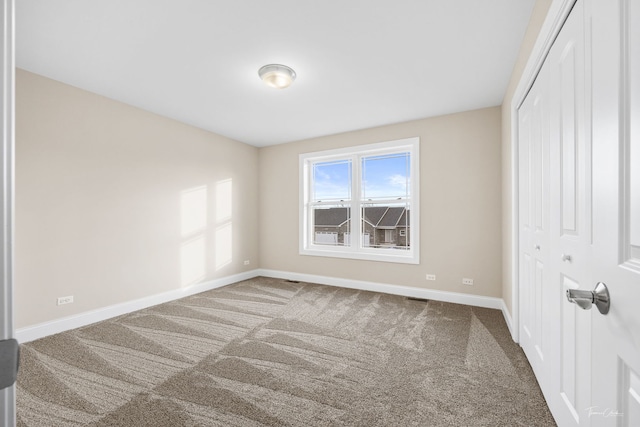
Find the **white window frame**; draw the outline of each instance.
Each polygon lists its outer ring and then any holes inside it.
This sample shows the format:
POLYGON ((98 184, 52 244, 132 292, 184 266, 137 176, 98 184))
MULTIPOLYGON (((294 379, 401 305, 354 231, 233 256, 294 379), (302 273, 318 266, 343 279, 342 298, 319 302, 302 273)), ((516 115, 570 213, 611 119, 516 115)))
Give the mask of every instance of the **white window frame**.
MULTIPOLYGON (((420 198, 419 149, 420 141, 418 137, 330 150, 300 154, 299 159, 299 180, 300 190, 299 213, 299 254, 304 255, 343 258, 413 264, 420 264, 419 246, 420 238, 420 198), (410 223, 409 232, 409 237, 411 244, 408 250, 392 250, 366 247, 353 243, 362 241, 361 218, 361 202, 360 198, 362 185, 361 162, 362 157, 410 152, 410 223), (331 161, 350 158, 352 162, 351 202, 351 224, 350 235, 351 246, 333 246, 313 244, 313 221, 311 217, 314 211, 310 207, 310 200, 312 192, 312 172, 314 163, 331 161)), ((398 200, 388 200, 390 204, 398 200)), ((386 200, 378 200, 376 202, 382 203, 386 200)))

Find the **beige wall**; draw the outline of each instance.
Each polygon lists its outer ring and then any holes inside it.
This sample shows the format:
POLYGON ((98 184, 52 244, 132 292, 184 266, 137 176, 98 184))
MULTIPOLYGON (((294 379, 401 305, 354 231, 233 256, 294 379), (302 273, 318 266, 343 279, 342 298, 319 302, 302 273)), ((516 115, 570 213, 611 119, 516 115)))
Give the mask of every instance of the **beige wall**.
POLYGON ((501 297, 501 228, 500 107, 485 109, 438 117, 263 148, 259 154, 260 174, 259 194, 260 200, 260 256, 262 268, 466 293, 497 297, 501 297), (299 154, 307 152, 393 140, 416 136, 421 138, 421 264, 413 265, 308 256, 298 255, 299 192, 298 183, 299 154), (474 286, 461 285, 462 277, 474 278, 474 286), (437 274, 437 281, 425 281, 426 273, 437 274))
POLYGON ((17 70, 16 153, 15 312, 17 328, 181 288, 190 284, 230 275, 254 268, 258 265, 257 194, 258 149, 21 70, 17 70), (74 295, 74 304, 56 306, 56 297, 74 295), (243 266, 243 260, 251 260, 251 266, 243 266))
POLYGON ((262 268, 501 297, 511 310, 511 167, 510 102, 552 0, 537 0, 502 107, 495 107, 258 149, 21 70, 17 71, 16 178, 16 324, 19 328, 257 268, 262 268), (421 137, 421 264, 411 265, 304 256, 298 255, 298 157, 299 153, 412 137, 421 137), (58 307, 54 304, 58 296, 74 295, 75 303, 58 307), (474 277, 474 287, 461 285, 461 277, 474 277), (425 281, 425 273, 437 274, 437 282, 425 281), (250 266, 243 266, 244 259, 252 260, 250 266))
POLYGON ((502 296, 509 311, 512 312, 512 276, 513 268, 511 260, 513 219, 511 210, 512 206, 512 183, 513 177, 511 172, 512 164, 511 160, 512 152, 511 127, 511 105, 515 91, 520 80, 552 1, 553 0, 536 0, 532 13, 507 90, 502 106, 502 210, 503 224, 502 229, 503 245, 502 296))

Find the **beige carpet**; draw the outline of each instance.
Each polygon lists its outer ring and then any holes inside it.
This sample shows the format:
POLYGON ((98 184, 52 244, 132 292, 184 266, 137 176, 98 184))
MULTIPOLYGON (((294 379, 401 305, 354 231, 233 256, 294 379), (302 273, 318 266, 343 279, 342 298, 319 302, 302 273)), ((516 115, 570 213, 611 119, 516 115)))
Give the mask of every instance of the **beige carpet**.
POLYGON ((555 426, 524 354, 510 337, 500 311, 453 304, 410 300, 403 297, 266 278, 256 278, 22 345, 21 367, 17 389, 18 426, 367 426, 555 426))

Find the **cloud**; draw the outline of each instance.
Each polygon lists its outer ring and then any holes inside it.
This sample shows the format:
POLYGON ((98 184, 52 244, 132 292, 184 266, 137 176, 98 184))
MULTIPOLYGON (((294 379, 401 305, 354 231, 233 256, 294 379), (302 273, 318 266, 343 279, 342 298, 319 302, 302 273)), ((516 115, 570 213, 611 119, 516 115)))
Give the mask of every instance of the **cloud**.
POLYGON ((314 178, 316 181, 320 181, 324 180, 326 181, 331 180, 331 176, 325 172, 320 169, 321 168, 316 168, 314 171, 314 178))
POLYGON ((406 188, 406 187, 408 183, 407 177, 399 174, 395 174, 390 176, 387 178, 387 183, 392 186, 395 187, 406 188))

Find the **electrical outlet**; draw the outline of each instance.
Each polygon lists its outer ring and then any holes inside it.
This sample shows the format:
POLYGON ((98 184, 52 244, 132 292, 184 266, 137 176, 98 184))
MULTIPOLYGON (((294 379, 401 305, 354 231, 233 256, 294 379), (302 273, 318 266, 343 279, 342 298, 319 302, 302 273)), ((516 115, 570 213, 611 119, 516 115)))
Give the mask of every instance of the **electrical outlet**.
POLYGON ((74 297, 72 296, 67 296, 63 297, 59 297, 57 300, 57 305, 62 305, 66 304, 73 303, 74 299, 74 297))
POLYGON ((473 285, 473 279, 467 278, 463 278, 462 280, 462 284, 467 285, 473 285))
POLYGON ((436 275, 432 274, 426 274, 426 280, 435 281, 436 279, 436 275))
POLYGON ((250 260, 245 260, 244 263, 245 267, 247 265, 250 265, 250 260))

